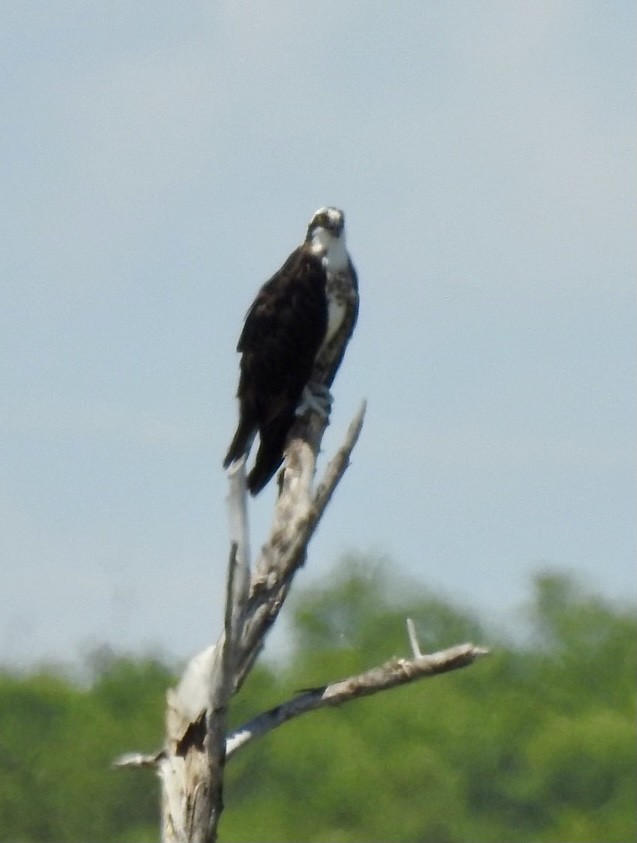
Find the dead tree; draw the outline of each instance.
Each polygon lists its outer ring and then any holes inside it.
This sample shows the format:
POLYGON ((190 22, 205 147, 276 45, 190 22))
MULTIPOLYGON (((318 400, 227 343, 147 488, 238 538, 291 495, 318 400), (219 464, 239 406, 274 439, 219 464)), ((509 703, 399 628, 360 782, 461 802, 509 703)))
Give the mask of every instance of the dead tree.
POLYGON ((162 842, 167 843, 211 843, 216 840, 218 824, 223 807, 223 781, 225 762, 248 743, 293 718, 322 707, 338 705, 415 680, 467 666, 487 650, 468 643, 429 655, 421 655, 411 621, 407 621, 411 652, 410 658, 397 658, 359 674, 305 692, 258 716, 230 734, 227 729, 227 715, 232 696, 238 692, 264 646, 265 637, 277 618, 299 567, 305 562, 309 542, 336 487, 346 469, 363 424, 365 404, 351 423, 342 445, 327 466, 319 483, 314 485, 316 459, 327 421, 314 411, 299 418, 289 439, 271 531, 253 567, 250 560, 244 460, 229 469, 229 501, 230 541, 224 629, 217 643, 195 656, 188 665, 177 687, 167 692, 166 743, 155 755, 126 754, 114 763, 119 767, 154 766, 162 784, 162 842))

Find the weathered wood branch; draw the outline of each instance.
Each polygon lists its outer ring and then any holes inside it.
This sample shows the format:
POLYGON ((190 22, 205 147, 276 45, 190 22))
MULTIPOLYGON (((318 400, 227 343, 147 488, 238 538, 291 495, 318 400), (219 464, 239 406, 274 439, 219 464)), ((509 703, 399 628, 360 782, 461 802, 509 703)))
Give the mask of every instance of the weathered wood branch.
MULTIPOLYGON (((488 649, 468 643, 459 645, 428 655, 421 654, 412 622, 408 618, 407 623, 412 650, 417 650, 412 659, 392 659, 363 673, 303 692, 291 699, 257 716, 227 735, 225 746, 226 761, 251 742, 292 719, 321 708, 338 706, 351 701, 428 677, 439 675, 471 665, 477 659, 489 653, 488 649)), ((123 756, 116 762, 118 766, 155 766, 160 759, 161 752, 147 755, 133 754, 123 756)))
POLYGON ((237 674, 237 689, 241 686, 264 644, 265 636, 275 621, 286 597, 295 573, 304 561, 307 546, 324 512, 333 492, 348 466, 350 456, 362 429, 366 407, 364 402, 350 424, 343 443, 327 467, 314 495, 309 486, 315 470, 316 459, 326 422, 314 413, 298 423, 298 434, 288 448, 286 466, 281 483, 281 489, 268 542, 264 546, 255 567, 241 640, 237 674))
MULTIPOLYGON (((166 843, 214 843, 223 806, 223 778, 226 759, 256 738, 295 717, 326 706, 334 706, 428 676, 467 666, 487 651, 468 643, 430 655, 422 655, 411 622, 407 622, 413 657, 409 659, 395 659, 363 673, 303 693, 250 721, 228 736, 227 715, 232 696, 238 692, 264 646, 265 638, 280 612, 295 575, 306 558, 307 546, 338 484, 342 478, 363 425, 365 410, 364 403, 351 423, 342 445, 328 464, 320 481, 314 485, 317 458, 327 419, 312 411, 297 420, 286 448, 284 468, 280 476, 280 491, 269 536, 251 570, 245 467, 243 459, 229 469, 228 509, 231 544, 227 575, 224 629, 217 643, 192 658, 176 688, 167 691, 166 742, 163 749, 151 755, 129 754, 114 762, 121 767, 154 766, 162 782, 162 840, 166 843)), ((325 382, 329 381, 334 372, 324 372, 325 382)))
POLYGON ((304 561, 307 545, 346 467, 362 427, 365 410, 364 403, 349 428, 343 444, 327 468, 317 490, 313 492, 316 461, 328 419, 313 411, 298 419, 288 443, 272 528, 251 576, 245 471, 245 461, 241 460, 230 468, 228 505, 231 545, 227 579, 224 631, 216 644, 194 657, 188 665, 177 688, 167 691, 166 747, 152 756, 126 755, 117 761, 118 766, 155 765, 162 783, 162 840, 166 843, 213 843, 223 806, 223 776, 226 753, 227 711, 232 694, 239 690, 264 645, 265 638, 285 600, 295 573, 304 561))
POLYGON ((361 674, 301 693, 289 701, 259 715, 230 734, 226 742, 226 758, 230 757, 253 740, 296 717, 329 706, 335 706, 426 677, 433 676, 470 665, 479 657, 488 653, 486 649, 466 643, 429 655, 420 655, 412 659, 394 659, 361 674))

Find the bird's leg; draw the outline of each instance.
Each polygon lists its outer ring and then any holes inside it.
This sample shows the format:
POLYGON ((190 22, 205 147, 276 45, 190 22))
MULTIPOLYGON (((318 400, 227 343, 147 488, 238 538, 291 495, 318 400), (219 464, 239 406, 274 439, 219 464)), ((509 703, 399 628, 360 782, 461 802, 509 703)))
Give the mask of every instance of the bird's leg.
POLYGON ((325 385, 313 382, 309 382, 304 388, 301 399, 295 411, 296 416, 302 416, 309 411, 315 412, 325 419, 329 418, 333 397, 328 389, 325 385))

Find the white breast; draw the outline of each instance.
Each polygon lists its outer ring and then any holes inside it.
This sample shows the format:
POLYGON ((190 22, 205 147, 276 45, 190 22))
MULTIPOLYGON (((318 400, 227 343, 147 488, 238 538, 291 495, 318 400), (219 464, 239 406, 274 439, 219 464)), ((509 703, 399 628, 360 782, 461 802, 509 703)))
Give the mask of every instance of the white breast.
POLYGON ((323 347, 329 342, 341 326, 346 310, 346 302, 343 293, 343 276, 349 272, 349 257, 347 251, 344 232, 339 237, 335 237, 324 229, 319 229, 315 232, 312 247, 314 253, 321 256, 321 261, 326 273, 326 293, 328 304, 328 318, 326 335, 323 343, 323 347))
POLYGON ((348 256, 344 232, 337 238, 331 237, 328 242, 326 250, 323 257, 323 263, 328 273, 339 274, 347 269, 349 265, 349 256, 348 256))
POLYGON ((341 324, 345 314, 345 303, 342 296, 337 295, 334 289, 330 290, 330 285, 328 280, 327 290, 328 308, 328 317, 327 330, 324 343, 328 343, 337 331, 341 324))

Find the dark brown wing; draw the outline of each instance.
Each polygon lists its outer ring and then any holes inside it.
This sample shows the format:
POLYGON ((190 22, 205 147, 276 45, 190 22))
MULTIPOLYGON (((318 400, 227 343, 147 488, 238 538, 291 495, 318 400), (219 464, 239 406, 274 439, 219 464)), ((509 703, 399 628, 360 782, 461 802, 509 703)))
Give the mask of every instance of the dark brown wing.
POLYGON ((238 393, 240 408, 239 426, 224 462, 226 466, 247 452, 257 429, 263 433, 261 447, 267 450, 260 455, 262 467, 268 465, 268 471, 261 471, 260 486, 264 485, 280 464, 285 437, 294 419, 293 412, 310 377, 316 356, 326 332, 327 322, 327 309, 324 272, 320 261, 302 245, 292 253, 281 269, 262 287, 248 312, 238 345, 241 357, 238 393), (276 431, 276 435, 268 438, 267 431, 276 431), (263 479, 273 464, 270 474, 263 479))

